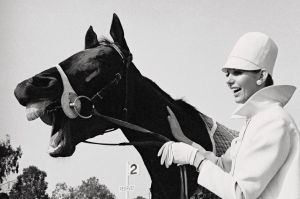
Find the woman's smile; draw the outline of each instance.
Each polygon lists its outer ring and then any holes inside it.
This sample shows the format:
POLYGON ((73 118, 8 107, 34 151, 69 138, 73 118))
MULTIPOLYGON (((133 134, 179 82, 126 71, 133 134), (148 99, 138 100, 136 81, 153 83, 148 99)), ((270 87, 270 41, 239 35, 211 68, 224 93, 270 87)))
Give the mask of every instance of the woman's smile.
POLYGON ((231 88, 235 97, 238 96, 242 89, 238 87, 233 87, 235 88, 231 88))
POLYGON ((226 74, 226 82, 233 93, 234 98, 236 103, 245 103, 256 91, 260 89, 260 85, 259 87, 256 82, 259 78, 259 73, 256 71, 247 71, 235 69, 227 69, 226 74))

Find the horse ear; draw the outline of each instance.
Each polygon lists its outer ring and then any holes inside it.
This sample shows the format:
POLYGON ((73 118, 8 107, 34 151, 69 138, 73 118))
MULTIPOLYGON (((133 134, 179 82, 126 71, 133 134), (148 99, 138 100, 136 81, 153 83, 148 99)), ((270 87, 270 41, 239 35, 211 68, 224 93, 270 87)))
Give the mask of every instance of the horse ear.
POLYGON ((120 45, 122 49, 127 50, 129 53, 129 49, 127 45, 126 41, 124 37, 124 32, 119 18, 114 12, 112 22, 110 30, 110 34, 114 41, 120 45))
POLYGON ((99 44, 96 33, 94 31, 92 26, 90 26, 86 34, 85 39, 85 49, 92 48, 93 48, 99 45, 99 44))

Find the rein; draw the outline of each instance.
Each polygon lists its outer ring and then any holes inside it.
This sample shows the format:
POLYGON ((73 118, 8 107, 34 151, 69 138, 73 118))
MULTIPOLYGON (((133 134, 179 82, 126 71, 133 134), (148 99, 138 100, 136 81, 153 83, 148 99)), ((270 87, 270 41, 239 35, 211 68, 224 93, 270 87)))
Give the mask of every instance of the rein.
POLYGON ((161 140, 160 143, 169 141, 171 140, 162 135, 151 131, 142 127, 128 122, 111 117, 101 114, 95 109, 94 108, 94 113, 95 115, 120 126, 142 133, 146 134, 151 135, 161 140))
MULTIPOLYGON (((100 44, 103 45, 110 46, 116 50, 122 59, 125 66, 125 71, 126 72, 122 71, 116 74, 114 79, 94 95, 90 98, 86 96, 78 96, 70 84, 67 77, 62 69, 58 64, 57 68, 62 78, 64 89, 63 94, 61 100, 62 108, 64 112, 70 119, 74 119, 78 116, 84 119, 88 119, 93 116, 97 116, 118 126, 133 130, 142 133, 153 136, 159 140, 147 141, 128 142, 118 143, 103 143, 87 141, 82 141, 85 143, 98 145, 113 146, 161 146, 165 142, 170 141, 170 139, 160 134, 156 133, 137 125, 131 123, 127 121, 128 119, 129 94, 128 77, 128 69, 132 61, 132 56, 131 52, 126 58, 120 48, 116 44, 112 43, 113 44, 100 44), (122 120, 105 115, 102 114, 97 111, 93 102, 96 98, 103 99, 108 91, 116 87, 122 78, 122 73, 125 73, 125 98, 123 111, 124 115, 124 120, 122 120), (90 110, 89 114, 85 115, 81 114, 81 109, 83 104, 90 104, 88 110, 90 110)), ((181 164, 180 168, 181 188, 180 199, 188 199, 187 175, 185 166, 181 164)), ((107 132, 112 131, 117 129, 115 128, 105 131, 107 132)))
MULTIPOLYGON (((161 141, 142 141, 132 142, 112 143, 103 143, 87 141, 82 141, 85 143, 101 145, 114 146, 131 146, 129 145, 138 146, 152 146, 154 145, 161 146, 163 142, 166 142, 171 140, 162 135, 149 130, 137 125, 118 119, 108 116, 104 115, 100 113, 95 109, 93 109, 93 115, 100 117, 105 120, 115 124, 121 127, 125 127, 125 128, 129 129, 142 133, 146 134, 151 135, 159 139, 161 141)), ((111 129, 113 130, 108 130, 111 131, 116 129, 111 129)))

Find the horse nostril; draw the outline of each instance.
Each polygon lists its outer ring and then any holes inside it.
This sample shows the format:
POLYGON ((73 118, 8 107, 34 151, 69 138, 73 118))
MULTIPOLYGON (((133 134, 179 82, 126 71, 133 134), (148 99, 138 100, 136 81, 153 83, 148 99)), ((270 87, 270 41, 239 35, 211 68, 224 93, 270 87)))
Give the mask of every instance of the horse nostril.
POLYGON ((23 106, 26 106, 28 102, 28 100, 24 94, 21 83, 19 84, 18 84, 14 91, 14 94, 19 103, 23 106))
POLYGON ((29 103, 32 96, 30 96, 31 91, 33 83, 33 78, 28 78, 30 79, 25 80, 18 84, 14 91, 14 95, 21 105, 25 106, 29 103))

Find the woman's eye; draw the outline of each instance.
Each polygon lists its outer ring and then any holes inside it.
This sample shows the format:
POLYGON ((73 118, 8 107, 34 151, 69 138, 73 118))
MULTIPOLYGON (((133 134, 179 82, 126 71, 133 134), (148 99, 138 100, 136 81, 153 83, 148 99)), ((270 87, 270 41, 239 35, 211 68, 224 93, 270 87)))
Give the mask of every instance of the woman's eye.
POLYGON ((235 70, 231 72, 233 73, 232 74, 235 76, 241 75, 243 72, 242 70, 235 70))

